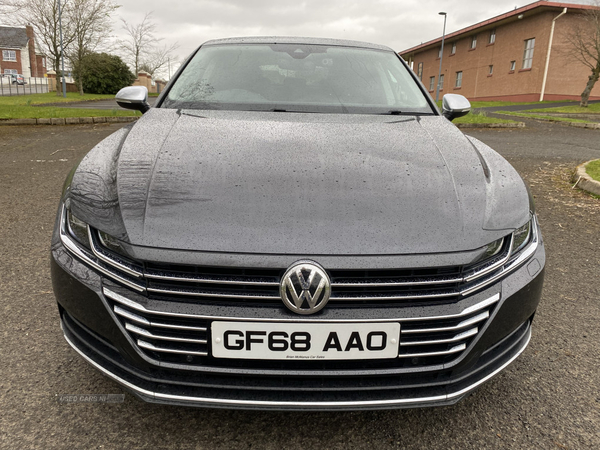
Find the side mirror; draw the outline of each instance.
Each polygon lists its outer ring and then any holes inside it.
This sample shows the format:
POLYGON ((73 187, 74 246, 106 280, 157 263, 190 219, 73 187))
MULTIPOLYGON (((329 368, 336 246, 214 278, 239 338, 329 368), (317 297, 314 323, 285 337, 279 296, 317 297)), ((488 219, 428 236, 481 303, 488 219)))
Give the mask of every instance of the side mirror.
POLYGON ((471 108, 471 104, 464 96, 456 94, 447 94, 443 96, 442 109, 442 115, 451 121, 456 118, 464 116, 470 112, 471 108))
POLYGON ((115 98, 118 105, 123 108, 128 109, 141 111, 143 113, 147 112, 150 108, 148 101, 148 91, 146 87, 142 86, 132 86, 123 88, 117 93, 115 98))

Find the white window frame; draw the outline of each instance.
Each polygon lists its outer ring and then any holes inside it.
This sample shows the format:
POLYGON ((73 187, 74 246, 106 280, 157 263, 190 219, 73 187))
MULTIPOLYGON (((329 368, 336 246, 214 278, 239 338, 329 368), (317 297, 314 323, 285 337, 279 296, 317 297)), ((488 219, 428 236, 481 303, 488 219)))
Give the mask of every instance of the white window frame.
POLYGON ((462 87, 462 80, 463 72, 461 71, 457 71, 456 74, 455 88, 459 88, 462 87))
POLYGON ((2 57, 3 61, 10 62, 17 62, 16 50, 2 50, 2 57), (14 58, 11 58, 11 55, 14 55, 14 58))
POLYGON ((430 76, 429 91, 433 91, 435 88, 435 76, 432 76, 431 78, 430 76))
POLYGON ((439 77, 439 89, 440 91, 443 90, 444 80, 444 74, 441 74, 439 77))
POLYGON ((417 75, 420 81, 421 80, 422 82, 423 68, 423 62, 419 62, 417 66, 417 75))
POLYGON ((515 71, 516 67, 516 60, 514 60, 510 62, 510 71, 515 71))
POLYGON ((488 44, 494 44, 496 39, 496 29, 494 29, 490 31, 489 40, 488 39, 488 44))
POLYGON ((493 65, 489 65, 488 74, 489 75, 493 75, 493 65))
POLYGON ((524 41, 524 52, 523 56, 522 69, 532 69, 532 62, 534 54, 535 44, 535 38, 531 38, 524 41))
POLYGON ((4 69, 4 75, 18 75, 18 70, 16 69, 4 69))
POLYGON ((471 38, 470 49, 475 49, 477 45, 477 35, 472 35, 471 38))
POLYGON ((438 50, 438 58, 439 60, 442 56, 442 47, 441 44, 438 50))
POLYGON ((456 53, 456 49, 457 45, 455 40, 453 43, 452 41, 451 54, 455 54, 456 53))

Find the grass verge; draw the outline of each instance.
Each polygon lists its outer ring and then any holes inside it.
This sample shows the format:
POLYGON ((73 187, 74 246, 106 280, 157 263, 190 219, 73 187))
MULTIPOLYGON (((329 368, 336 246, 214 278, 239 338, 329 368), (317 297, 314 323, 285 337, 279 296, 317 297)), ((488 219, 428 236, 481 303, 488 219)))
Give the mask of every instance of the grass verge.
POLYGON ((489 117, 487 115, 479 113, 470 113, 465 116, 458 118, 453 121, 454 124, 459 124, 463 123, 476 124, 513 123, 517 123, 516 121, 512 120, 489 117))
POLYGON ((0 105, 0 119, 44 118, 58 118, 81 117, 103 117, 126 116, 141 116, 140 112, 116 108, 111 110, 95 109, 86 109, 66 108, 54 107, 32 106, 8 106, 0 105))
MULTIPOLYGON (((539 119, 552 121, 559 122, 586 123, 596 123, 594 122, 580 119, 557 117, 538 114, 533 114, 520 111, 519 112, 505 111, 497 111, 496 114, 510 115, 517 117, 535 119, 539 119)), ((540 111, 545 111, 544 109, 540 111)))
POLYGON ((107 95, 85 94, 82 96, 77 93, 67 93, 67 97, 58 96, 53 92, 44 94, 37 94, 22 96, 4 96, 0 97, 0 119, 43 118, 93 117, 130 116, 137 116, 141 115, 139 112, 123 109, 116 107, 110 110, 63 108, 59 106, 39 106, 41 105, 113 99, 114 95, 107 95))
POLYGON ((528 110, 522 112, 530 112, 537 113, 544 112, 553 113, 576 114, 600 114, 600 103, 592 103, 587 108, 583 108, 578 105, 554 108, 546 108, 541 110, 537 109, 528 110))
POLYGON ((586 166, 586 170, 587 174, 595 180, 600 182, 600 159, 591 162, 586 166))
POLYGON ((32 106, 59 103, 66 103, 112 99, 114 98, 114 95, 86 94, 82 96, 77 93, 67 93, 67 97, 57 96, 55 92, 50 92, 50 93, 19 96, 0 96, 0 106, 32 106))

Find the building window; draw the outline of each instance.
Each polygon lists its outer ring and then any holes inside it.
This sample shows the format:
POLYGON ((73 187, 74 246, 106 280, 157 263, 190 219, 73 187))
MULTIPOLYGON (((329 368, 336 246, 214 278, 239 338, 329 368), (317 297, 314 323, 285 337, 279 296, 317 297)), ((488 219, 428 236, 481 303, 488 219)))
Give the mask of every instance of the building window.
POLYGON ((456 73, 456 79, 455 86, 456 88, 460 88, 462 85, 462 78, 463 72, 461 71, 457 72, 456 73))
POLYGON ((420 62, 418 65, 417 73, 418 79, 422 81, 423 69, 423 62, 420 62))
POLYGON ((475 35, 471 37, 470 49, 475 49, 477 44, 477 35, 475 35))
POLYGON ((516 67, 516 60, 515 62, 514 60, 510 62, 510 71, 514 71, 516 67))
POLYGON ((457 46, 456 42, 452 42, 451 50, 451 54, 455 54, 456 52, 456 44, 457 46))
POLYGON ((441 58, 442 56, 442 48, 440 45, 438 52, 438 58, 441 58))
POLYGON ((18 74, 18 73, 17 69, 4 69, 4 74, 6 75, 10 75, 14 74, 14 75, 18 74))
POLYGON ((535 38, 525 40, 525 44, 522 69, 531 69, 532 65, 533 53, 534 55, 535 38))
POLYGON ((493 73, 493 65, 489 65, 489 68, 488 75, 492 75, 493 73))
POLYGON ((17 60, 16 55, 16 51, 12 50, 4 50, 3 49, 2 54, 3 61, 12 61, 16 62, 17 60))
POLYGON ((46 68, 46 59, 44 58, 42 58, 42 67, 45 68, 46 68))
POLYGON ((435 76, 431 76, 433 77, 430 77, 429 90, 432 91, 434 90, 435 86, 435 76))
POLYGON ((488 44, 494 44, 495 42, 496 34, 496 30, 494 29, 490 31, 489 39, 488 44))
POLYGON ((443 90, 444 78, 444 74, 442 74, 441 76, 440 74, 439 81, 439 90, 443 90))

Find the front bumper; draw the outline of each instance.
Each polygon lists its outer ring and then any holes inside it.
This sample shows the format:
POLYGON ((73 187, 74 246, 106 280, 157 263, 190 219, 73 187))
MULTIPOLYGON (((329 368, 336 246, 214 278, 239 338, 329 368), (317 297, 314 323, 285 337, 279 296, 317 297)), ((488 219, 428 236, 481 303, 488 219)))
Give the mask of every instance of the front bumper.
POLYGON ((544 275, 545 251, 540 235, 537 245, 517 269, 497 276, 481 290, 456 301, 382 305, 343 306, 327 308, 320 315, 308 317, 295 316, 281 304, 250 305, 213 302, 184 301, 178 298, 155 300, 106 278, 109 273, 100 264, 86 264, 80 254, 62 244, 58 226, 53 239, 51 265, 54 290, 59 306, 62 327, 67 341, 89 363, 139 397, 151 402, 222 408, 292 410, 326 410, 383 409, 446 405, 455 403, 508 366, 526 347, 531 337, 531 324, 541 296, 544 275), (299 363, 295 361, 272 363, 260 361, 224 361, 212 357, 210 350, 210 325, 213 320, 300 322, 423 322, 426 327, 438 326, 433 323, 442 321, 446 327, 451 319, 463 323, 478 319, 476 335, 465 339, 461 352, 441 357, 412 358, 385 360, 299 363), (142 320, 157 318, 164 321, 185 315, 188 324, 200 326, 207 331, 208 348, 204 356, 194 359, 168 359, 139 347, 139 342, 128 330, 123 314, 142 320))

